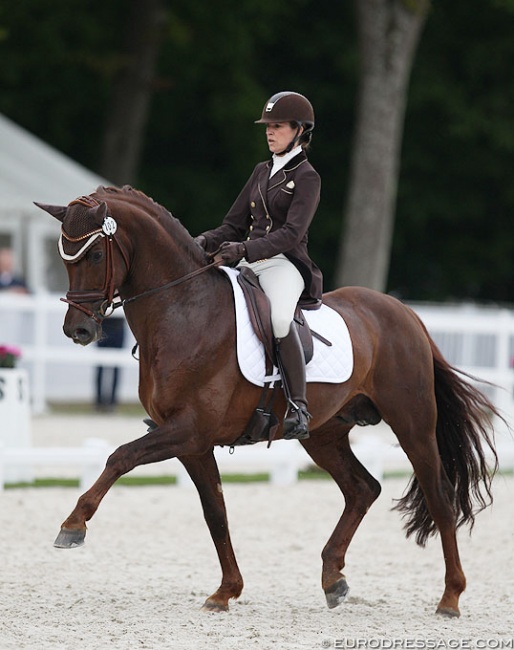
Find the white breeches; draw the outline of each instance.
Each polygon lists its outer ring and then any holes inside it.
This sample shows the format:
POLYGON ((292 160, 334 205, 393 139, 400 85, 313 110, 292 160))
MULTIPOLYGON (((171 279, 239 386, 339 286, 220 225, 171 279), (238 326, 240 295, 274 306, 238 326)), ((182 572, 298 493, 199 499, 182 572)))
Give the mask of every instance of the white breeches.
POLYGON ((250 263, 243 259, 238 266, 247 266, 256 274, 263 290, 271 302, 271 316, 273 332, 276 338, 283 338, 288 335, 297 304, 305 286, 303 278, 297 268, 282 253, 268 259, 250 263))

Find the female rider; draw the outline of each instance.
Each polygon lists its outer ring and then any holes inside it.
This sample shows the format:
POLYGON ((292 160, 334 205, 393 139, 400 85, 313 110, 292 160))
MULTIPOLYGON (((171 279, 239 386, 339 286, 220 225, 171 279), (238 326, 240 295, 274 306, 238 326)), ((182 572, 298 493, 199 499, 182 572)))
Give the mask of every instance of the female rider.
POLYGON ((308 231, 320 199, 320 177, 307 159, 306 150, 311 140, 315 122, 312 105, 306 97, 295 92, 286 91, 275 94, 265 103, 261 117, 256 123, 265 124, 267 143, 273 159, 258 164, 219 227, 202 233, 194 240, 208 252, 218 251, 225 262, 248 266, 254 271, 271 304, 271 318, 278 360, 288 404, 283 426, 283 437, 288 440, 309 438, 309 417, 306 394, 305 360, 296 327, 293 322, 295 308, 298 302, 305 308, 317 308, 321 305, 322 285, 322 273, 307 254, 308 231))

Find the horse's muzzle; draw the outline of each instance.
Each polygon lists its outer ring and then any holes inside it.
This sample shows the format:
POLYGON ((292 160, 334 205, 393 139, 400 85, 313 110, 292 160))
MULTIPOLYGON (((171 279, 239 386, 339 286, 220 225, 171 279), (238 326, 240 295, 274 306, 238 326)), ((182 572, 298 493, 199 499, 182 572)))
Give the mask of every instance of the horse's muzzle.
POLYGON ((64 333, 67 337, 72 339, 74 343, 85 346, 95 341, 100 337, 101 332, 101 328, 93 319, 85 320, 81 324, 69 323, 67 317, 66 319, 63 328, 64 333))

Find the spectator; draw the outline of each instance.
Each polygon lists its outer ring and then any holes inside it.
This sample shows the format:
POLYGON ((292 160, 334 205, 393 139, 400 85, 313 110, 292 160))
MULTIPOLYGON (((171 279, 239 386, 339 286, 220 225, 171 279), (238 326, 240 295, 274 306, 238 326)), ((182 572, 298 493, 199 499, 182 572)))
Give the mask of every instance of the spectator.
POLYGON ((14 267, 14 257, 12 249, 8 248, 0 248, 0 291, 7 291, 24 294, 28 293, 28 289, 23 279, 15 274, 14 267))
MULTIPOLYGON (((101 366, 96 368, 96 401, 95 405, 97 411, 106 413, 114 411, 117 405, 117 400, 118 386, 120 374, 120 368, 113 366, 106 367, 101 366)), ((123 318, 117 317, 111 317, 104 320, 102 324, 103 336, 97 343, 98 347, 109 348, 119 348, 123 347, 125 335, 125 323, 123 318)))

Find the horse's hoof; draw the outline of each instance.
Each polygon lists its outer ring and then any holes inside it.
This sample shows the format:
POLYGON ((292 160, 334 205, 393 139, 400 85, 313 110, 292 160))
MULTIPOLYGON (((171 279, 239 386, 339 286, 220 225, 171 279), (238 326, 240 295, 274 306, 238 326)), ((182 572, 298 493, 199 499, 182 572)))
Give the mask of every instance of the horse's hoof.
POLYGON ((345 579, 346 578, 339 578, 332 586, 325 590, 325 594, 328 608, 332 609, 343 603, 347 596, 349 592, 349 587, 345 579))
POLYGON ((458 608, 456 609, 448 607, 438 607, 436 611, 436 614, 449 618, 456 618, 460 617, 460 612, 458 608))
POLYGON ((58 548, 67 549, 79 547, 84 544, 85 540, 86 530, 76 530, 66 529, 62 528, 59 533, 54 543, 54 547, 58 548))
POLYGON ((201 610, 218 613, 223 612, 228 612, 229 608, 228 604, 221 603, 207 599, 203 605, 201 610))

